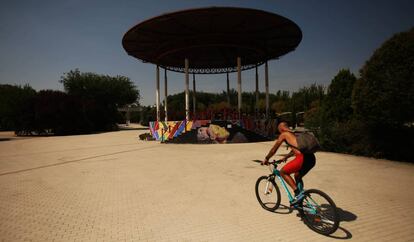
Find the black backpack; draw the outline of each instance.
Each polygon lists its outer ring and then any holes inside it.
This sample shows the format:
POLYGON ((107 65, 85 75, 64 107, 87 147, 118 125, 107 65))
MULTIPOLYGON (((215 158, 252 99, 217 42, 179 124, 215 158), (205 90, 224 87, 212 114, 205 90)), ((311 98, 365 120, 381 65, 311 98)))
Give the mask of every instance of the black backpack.
POLYGON ((319 142, 313 133, 304 131, 306 132, 301 132, 295 133, 298 145, 298 149, 303 153, 306 154, 310 153, 314 153, 320 149, 320 145, 319 142))

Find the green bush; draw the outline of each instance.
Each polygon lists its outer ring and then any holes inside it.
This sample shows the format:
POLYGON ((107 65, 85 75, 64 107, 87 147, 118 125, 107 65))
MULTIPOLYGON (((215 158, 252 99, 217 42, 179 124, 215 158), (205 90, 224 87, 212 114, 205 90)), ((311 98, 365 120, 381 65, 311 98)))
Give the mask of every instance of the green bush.
POLYGON ((0 130, 18 130, 22 131, 27 130, 31 123, 33 123, 34 118, 33 107, 33 99, 36 95, 36 91, 28 85, 23 86, 11 85, 6 84, 4 85, 0 85, 0 130))

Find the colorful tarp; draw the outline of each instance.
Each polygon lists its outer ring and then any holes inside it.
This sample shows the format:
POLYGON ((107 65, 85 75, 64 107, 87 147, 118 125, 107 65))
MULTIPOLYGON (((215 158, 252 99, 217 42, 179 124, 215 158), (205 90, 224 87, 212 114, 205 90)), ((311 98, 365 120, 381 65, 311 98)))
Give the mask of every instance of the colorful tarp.
MULTIPOLYGON (((211 122, 211 120, 204 120, 188 121, 184 120, 185 121, 155 121, 149 123, 150 132, 154 139, 161 142, 165 141, 170 140, 184 133, 200 127, 209 125, 211 122)), ((245 129, 259 134, 265 137, 274 138, 277 127, 277 120, 265 120, 267 119, 258 120, 247 118, 240 120, 226 120, 234 125, 237 125, 245 129)))

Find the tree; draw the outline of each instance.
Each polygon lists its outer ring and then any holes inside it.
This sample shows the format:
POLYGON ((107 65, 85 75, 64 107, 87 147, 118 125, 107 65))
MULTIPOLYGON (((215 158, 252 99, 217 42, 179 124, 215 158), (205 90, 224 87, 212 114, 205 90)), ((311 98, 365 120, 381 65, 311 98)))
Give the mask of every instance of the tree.
POLYGON ((278 101, 273 102, 271 106, 271 110, 275 112, 275 113, 279 113, 286 112, 287 110, 287 102, 286 102, 282 100, 278 100, 278 101))
POLYGON ((355 110, 356 115, 358 115, 360 119, 364 119, 373 124, 379 125, 396 126, 403 126, 414 121, 414 31, 414 27, 410 31, 397 34, 387 41, 378 49, 374 53, 372 57, 368 60, 360 71, 361 78, 356 82, 352 99, 352 104, 355 110))
POLYGON ((307 87, 303 87, 301 88, 297 91, 292 93, 290 101, 290 110, 293 112, 307 111, 310 107, 311 103, 316 100, 320 100, 324 98, 325 88, 321 85, 312 84, 311 86, 307 87))
POLYGON ((61 82, 64 86, 65 91, 71 96, 80 99, 82 104, 82 112, 86 117, 87 123, 91 125, 93 131, 101 131, 110 130, 115 128, 119 113, 116 109, 130 103, 138 103, 140 96, 139 91, 128 77, 120 76, 113 77, 106 75, 100 75, 88 72, 82 73, 76 69, 64 74, 61 79, 61 82))
POLYGON ((330 151, 350 153, 354 142, 354 137, 352 133, 351 127, 355 127, 355 123, 348 123, 348 121, 352 120, 353 111, 351 107, 351 100, 353 87, 356 80, 356 78, 349 70, 341 69, 338 73, 332 80, 328 87, 326 95, 320 94, 322 95, 319 99, 315 98, 307 112, 305 114, 305 126, 309 128, 317 128, 320 142, 323 148, 330 151))
POLYGON ((352 99, 352 104, 355 111, 355 118, 365 125, 365 134, 372 153, 377 156, 401 160, 412 160, 412 150, 414 147, 414 142, 412 138, 414 134, 414 129, 412 126, 414 119, 414 27, 406 32, 396 34, 387 41, 378 49, 374 53, 372 57, 368 60, 360 71, 361 78, 355 84, 352 99))
POLYGON ((88 72, 82 73, 77 69, 69 71, 62 76, 60 81, 64 86, 65 91, 69 94, 88 99, 92 99, 101 101, 111 105, 121 106, 132 103, 139 103, 140 95, 139 91, 130 79, 124 76, 117 76, 113 77, 106 75, 101 75, 88 72))
POLYGON ((341 69, 338 73, 333 79, 329 85, 327 94, 324 103, 325 118, 335 121, 341 121, 350 120, 353 114, 352 103, 352 95, 353 87, 357 79, 348 69, 341 69))
POLYGON ((308 87, 304 87, 295 92, 293 92, 289 101, 288 110, 293 113, 292 114, 292 122, 296 124, 296 113, 301 112, 306 112, 310 110, 311 108, 311 104, 316 101, 320 101, 324 98, 325 92, 325 88, 321 85, 312 84, 312 85, 308 87))

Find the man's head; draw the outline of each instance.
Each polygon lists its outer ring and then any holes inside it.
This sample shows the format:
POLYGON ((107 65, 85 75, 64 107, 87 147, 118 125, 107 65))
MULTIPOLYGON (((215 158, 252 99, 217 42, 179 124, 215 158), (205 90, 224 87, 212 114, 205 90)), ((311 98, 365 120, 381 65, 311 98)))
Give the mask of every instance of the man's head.
POLYGON ((287 123, 287 122, 282 121, 282 122, 279 123, 278 128, 279 132, 281 133, 285 132, 290 131, 289 127, 287 123))

